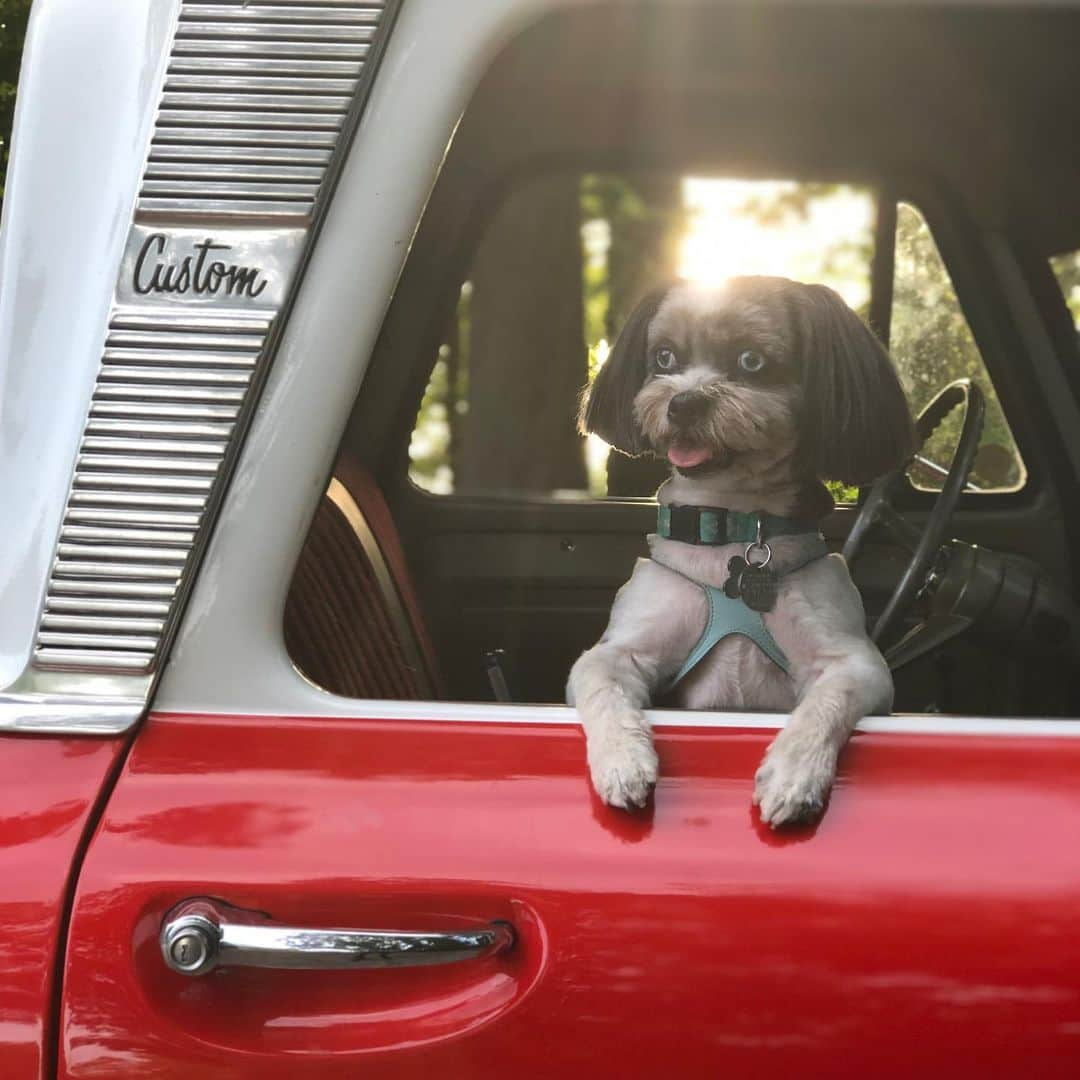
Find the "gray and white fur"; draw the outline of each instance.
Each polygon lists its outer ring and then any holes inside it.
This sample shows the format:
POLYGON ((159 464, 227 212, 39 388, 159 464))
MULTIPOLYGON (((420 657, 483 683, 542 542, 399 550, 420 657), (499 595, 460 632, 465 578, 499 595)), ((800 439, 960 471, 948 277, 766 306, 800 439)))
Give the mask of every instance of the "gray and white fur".
MULTIPOLYGON (((810 528, 833 507, 822 479, 863 483, 902 465, 915 450, 915 434, 904 394, 884 348, 838 295, 827 288, 771 277, 742 277, 710 289, 679 283, 652 292, 635 309, 583 404, 582 427, 632 456, 649 450, 670 460, 673 474, 659 489, 659 502, 774 514, 806 520, 810 528)), ((887 665, 866 634, 864 609, 842 557, 829 554, 780 579, 777 601, 764 622, 789 660, 789 676, 744 636, 727 636, 675 689, 676 703, 690 709, 739 708, 790 711, 789 720, 770 745, 756 774, 753 800, 772 827, 814 819, 821 813, 835 775, 838 756, 859 718, 892 707, 893 685, 887 665)), ((658 776, 658 759, 644 710, 679 670, 705 627, 706 597, 693 581, 723 587, 730 557, 743 554, 744 545, 699 547, 651 535, 651 559, 641 560, 617 595, 606 631, 570 672, 567 697, 583 721, 592 782, 605 803, 626 809, 644 805, 658 776)), ((779 537, 770 542, 777 565, 798 562, 800 537, 779 537)))

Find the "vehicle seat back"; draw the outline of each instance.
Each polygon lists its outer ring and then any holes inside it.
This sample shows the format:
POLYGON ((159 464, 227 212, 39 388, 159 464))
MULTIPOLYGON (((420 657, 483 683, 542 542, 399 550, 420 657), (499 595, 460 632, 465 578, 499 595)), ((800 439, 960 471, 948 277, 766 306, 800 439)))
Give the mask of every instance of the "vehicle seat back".
POLYGON ((400 540, 387 504, 369 472, 355 462, 340 461, 316 513, 297 565, 286 603, 284 623, 285 643, 295 664, 306 677, 330 693, 359 698, 419 699, 441 697, 441 681, 430 639, 419 606, 400 540))

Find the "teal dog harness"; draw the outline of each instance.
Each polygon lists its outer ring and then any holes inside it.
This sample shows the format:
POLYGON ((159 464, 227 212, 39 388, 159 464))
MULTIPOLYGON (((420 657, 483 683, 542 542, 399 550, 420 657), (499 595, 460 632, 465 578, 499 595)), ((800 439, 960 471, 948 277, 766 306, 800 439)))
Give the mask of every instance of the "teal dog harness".
POLYGON ((746 606, 741 600, 728 597, 721 589, 695 582, 704 591, 708 605, 708 618, 704 631, 679 671, 672 681, 671 686, 677 685, 722 639, 734 634, 741 634, 755 643, 785 674, 789 674, 789 666, 786 656, 766 626, 762 615, 746 606))
MULTIPOLYGON (((734 543, 746 543, 747 547, 742 560, 735 558, 729 564, 729 571, 737 562, 749 567, 751 573, 761 573, 773 557, 767 538, 781 536, 804 536, 810 541, 805 555, 780 571, 767 571, 772 579, 794 572, 827 553, 826 545, 820 533, 801 522, 762 513, 741 513, 718 508, 671 506, 660 506, 658 512, 658 536, 700 546, 721 546, 734 543), (759 564, 750 561, 754 550, 765 557, 759 564)), ((788 659, 765 624, 762 612, 749 606, 742 596, 732 596, 729 591, 699 582, 661 563, 664 568, 685 578, 703 590, 707 602, 708 614, 705 629, 668 688, 673 687, 684 678, 725 638, 738 633, 753 642, 786 674, 790 674, 788 659)))

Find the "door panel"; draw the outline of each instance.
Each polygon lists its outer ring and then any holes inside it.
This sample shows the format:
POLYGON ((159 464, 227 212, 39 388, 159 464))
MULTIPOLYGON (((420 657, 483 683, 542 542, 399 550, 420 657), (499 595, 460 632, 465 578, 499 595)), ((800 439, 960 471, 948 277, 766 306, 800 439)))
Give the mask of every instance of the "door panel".
POLYGON ((54 1049, 54 977, 72 864, 97 797, 121 749, 122 740, 13 736, 0 738, 0 970, 0 1076, 20 1080, 50 1075, 54 1049))
POLYGON ((878 733, 855 736, 824 823, 814 830, 780 836, 760 827, 750 807, 751 778, 771 730, 660 727, 662 778, 654 805, 634 817, 600 806, 587 784, 581 735, 573 725, 262 718, 156 715, 142 729, 87 855, 73 910, 62 1021, 61 1076, 76 1078, 127 1073, 160 1077, 333 1077, 558 1075, 705 1075, 835 1075, 836 1070, 882 1076, 971 1071, 1049 1076, 1071 1074, 1080 1042, 1080 738, 878 733), (412 930, 510 918, 520 937, 510 954, 441 968, 321 973, 219 968, 204 977, 184 977, 165 968, 156 939, 164 916, 179 900, 206 894, 298 926, 412 930))

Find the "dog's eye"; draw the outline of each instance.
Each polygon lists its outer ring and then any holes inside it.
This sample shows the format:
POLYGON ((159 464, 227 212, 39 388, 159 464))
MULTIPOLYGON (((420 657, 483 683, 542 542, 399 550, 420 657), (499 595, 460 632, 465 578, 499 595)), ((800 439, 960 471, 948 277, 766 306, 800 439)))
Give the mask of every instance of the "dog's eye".
POLYGON ((738 356, 738 365, 742 371, 753 374, 760 372, 764 367, 766 363, 765 359, 761 354, 751 350, 745 350, 738 356))
POLYGON ((659 370, 667 371, 674 369, 677 365, 677 357, 673 350, 669 348, 658 348, 654 354, 654 363, 659 370))

